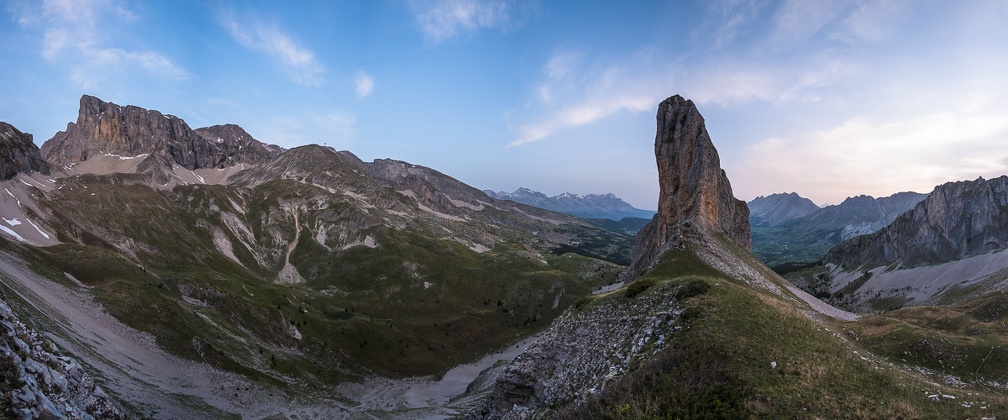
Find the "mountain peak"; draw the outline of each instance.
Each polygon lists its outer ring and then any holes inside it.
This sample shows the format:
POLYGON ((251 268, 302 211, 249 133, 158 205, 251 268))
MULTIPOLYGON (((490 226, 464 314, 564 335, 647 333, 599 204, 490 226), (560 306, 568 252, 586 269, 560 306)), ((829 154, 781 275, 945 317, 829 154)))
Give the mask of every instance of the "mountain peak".
POLYGON ((628 271, 628 279, 635 278, 655 265, 669 246, 673 246, 683 227, 690 226, 709 233, 722 233, 746 249, 751 249, 751 232, 748 220, 749 212, 745 202, 734 198, 727 175, 721 168, 718 154, 706 129, 704 119, 691 100, 675 95, 663 101, 658 107, 655 152, 659 175, 660 192, 658 214, 639 234, 634 250, 633 261, 628 271))
POLYGON ((50 174, 50 165, 41 157, 38 147, 34 144, 32 135, 22 132, 10 124, 0 121, 0 180, 7 180, 19 173, 39 172, 45 174, 50 174))
POLYGON ((778 193, 767 196, 760 196, 748 203, 750 214, 749 220, 751 225, 775 226, 790 220, 798 218, 819 210, 818 206, 810 200, 801 196, 794 192, 788 193, 778 193))
POLYGON ((179 117, 130 105, 122 106, 88 95, 83 95, 80 100, 80 107, 77 121, 69 123, 66 130, 59 132, 42 146, 41 153, 49 162, 60 165, 69 165, 87 160, 91 155, 102 154, 133 156, 152 154, 162 155, 163 161, 170 162, 188 169, 225 167, 240 163, 252 163, 276 154, 236 125, 215 126, 202 129, 205 136, 193 130, 179 117))

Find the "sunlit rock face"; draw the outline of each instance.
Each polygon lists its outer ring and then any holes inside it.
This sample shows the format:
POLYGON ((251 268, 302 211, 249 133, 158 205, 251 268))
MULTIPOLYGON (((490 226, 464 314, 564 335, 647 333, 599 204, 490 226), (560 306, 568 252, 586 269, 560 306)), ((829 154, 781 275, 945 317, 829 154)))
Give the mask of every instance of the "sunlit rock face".
POLYGON ((658 213, 647 226, 638 233, 632 263, 627 273, 627 280, 632 280, 655 265, 662 254, 677 243, 676 238, 682 225, 687 224, 706 232, 723 234, 746 249, 751 249, 751 232, 748 220, 749 211, 744 201, 735 199, 726 173, 721 169, 719 157, 707 131, 704 119, 692 101, 677 95, 664 100, 658 107, 655 151, 659 175, 660 192, 658 213))
POLYGON ((188 169, 207 168, 220 168, 241 163, 254 163, 279 153, 256 140, 236 126, 216 126, 194 131, 181 118, 134 106, 122 106, 85 94, 80 100, 79 114, 76 123, 69 123, 66 130, 59 132, 42 146, 41 153, 46 160, 57 165, 67 165, 87 160, 90 156, 104 154, 131 156, 157 154, 165 161, 188 169))

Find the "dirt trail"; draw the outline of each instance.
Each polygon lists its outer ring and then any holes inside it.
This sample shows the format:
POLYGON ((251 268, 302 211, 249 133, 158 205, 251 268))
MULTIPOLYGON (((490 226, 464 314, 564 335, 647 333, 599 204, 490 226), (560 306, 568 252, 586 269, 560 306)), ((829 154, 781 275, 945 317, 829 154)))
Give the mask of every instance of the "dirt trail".
POLYGON ((439 381, 432 377, 410 378, 395 380, 380 377, 370 378, 360 384, 342 384, 337 391, 360 404, 350 410, 363 413, 397 412, 401 417, 412 418, 446 418, 457 417, 464 412, 465 405, 473 401, 456 402, 452 400, 463 395, 470 384, 484 371, 494 366, 500 361, 511 361, 532 344, 538 336, 532 336, 496 352, 489 354, 474 362, 457 366, 448 371, 439 381))

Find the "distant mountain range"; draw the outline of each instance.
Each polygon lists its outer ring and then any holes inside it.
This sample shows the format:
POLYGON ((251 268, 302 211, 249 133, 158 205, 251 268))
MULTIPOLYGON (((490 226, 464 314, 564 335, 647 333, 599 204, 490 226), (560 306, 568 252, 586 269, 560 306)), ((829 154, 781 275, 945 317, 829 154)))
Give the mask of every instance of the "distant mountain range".
POLYGON ((765 263, 772 266, 788 263, 811 263, 819 260, 832 247, 847 239, 877 231, 892 222, 899 215, 911 209, 928 195, 914 192, 901 192, 888 197, 876 198, 865 195, 846 198, 841 204, 812 209, 815 203, 794 193, 772 195, 755 199, 750 204, 750 221, 753 231, 753 252, 765 263))
POLYGON ((651 219, 656 212, 636 208, 611 193, 603 194, 590 194, 583 196, 570 193, 565 193, 553 196, 548 196, 543 193, 522 187, 512 193, 483 190, 488 195, 498 199, 509 200, 544 209, 591 219, 606 219, 619 220, 629 217, 634 218, 651 219))

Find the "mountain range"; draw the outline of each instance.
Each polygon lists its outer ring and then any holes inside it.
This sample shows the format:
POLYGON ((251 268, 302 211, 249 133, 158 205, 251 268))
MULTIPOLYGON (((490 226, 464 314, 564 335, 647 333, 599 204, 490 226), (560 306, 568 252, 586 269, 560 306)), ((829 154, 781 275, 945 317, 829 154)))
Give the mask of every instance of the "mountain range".
POLYGON ((906 192, 882 199, 860 197, 804 214, 774 201, 808 207, 795 195, 765 197, 753 209, 735 198, 702 115, 692 101, 676 95, 658 104, 655 146, 659 188, 658 213, 634 236, 581 218, 493 197, 433 169, 387 158, 365 163, 350 152, 312 145, 285 150, 264 144, 233 124, 191 130, 182 119, 134 106, 120 106, 85 95, 77 120, 39 148, 14 127, 0 126, 8 177, 0 183, 0 303, 0 405, 13 417, 79 417, 548 418, 753 418, 979 418, 1008 411, 1008 316, 1003 257, 1008 177, 944 184, 925 196, 906 192), (788 273, 787 280, 757 260, 760 228, 795 238, 837 241, 820 264, 788 273))
POLYGON ((570 193, 565 193, 553 196, 548 196, 540 192, 522 187, 511 193, 503 192, 494 192, 490 190, 483 190, 487 195, 497 199, 508 200, 549 210, 592 219, 609 219, 618 221, 625 218, 640 218, 649 220, 656 212, 636 208, 611 193, 603 194, 590 194, 583 196, 570 193))
POLYGON ((789 263, 813 263, 822 258, 830 248, 845 240, 877 231, 891 223, 899 216, 927 197, 927 195, 913 192, 901 192, 888 197, 876 198, 865 195, 850 197, 839 204, 820 208, 810 201, 794 193, 772 195, 755 199, 748 204, 754 213, 750 218, 753 228, 753 252, 765 263, 771 266, 785 265, 789 263))
POLYGON ((1002 290, 1008 286, 1008 261, 1002 251, 1008 248, 1008 175, 989 180, 979 179, 972 181, 951 182, 936 187, 925 200, 887 226, 873 233, 848 240, 831 249, 823 259, 830 276, 829 292, 836 294, 837 303, 863 310, 879 310, 911 304, 917 305, 955 302, 964 298, 981 295, 990 290, 1002 290))
MULTIPOLYGON (((29 136, 5 129, 13 173, 0 197, 1 232, 11 263, 35 265, 38 276, 18 275, 3 279, 7 290, 67 287, 84 294, 74 299, 92 299, 125 328, 139 331, 170 356, 268 384, 259 397, 281 401, 288 392, 299 395, 376 375, 395 377, 436 374, 538 330, 591 290, 615 281, 621 269, 610 261, 628 263, 633 237, 568 215, 495 198, 432 169, 388 159, 364 162, 348 152, 313 145, 283 150, 263 144, 236 125, 192 129, 180 118, 134 106, 122 106, 84 95, 77 120, 37 149, 29 136)), ((76 304, 40 293, 23 293, 26 304, 51 314, 51 333, 65 338, 64 344, 111 380, 105 390, 132 403, 121 408, 134 415, 192 416, 196 413, 235 412, 270 416, 269 407, 248 407, 239 400, 210 400, 199 383, 154 372, 161 362, 134 364, 131 360, 148 361, 152 352, 122 353, 145 345, 125 336, 118 338, 132 344, 94 349, 87 347, 91 335, 107 335, 101 315, 68 317, 59 308, 76 304), (161 379, 145 383, 138 378, 152 375, 161 379)), ((334 401, 353 391, 348 388, 325 397, 334 401)))

